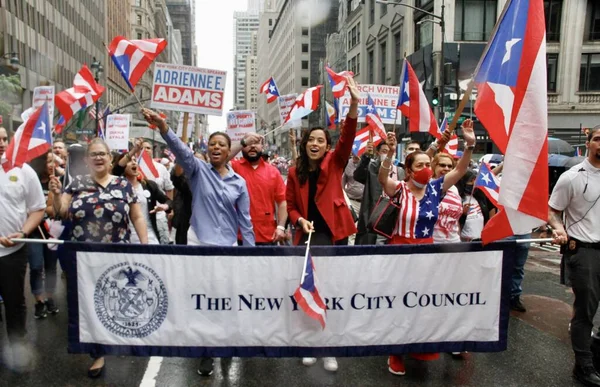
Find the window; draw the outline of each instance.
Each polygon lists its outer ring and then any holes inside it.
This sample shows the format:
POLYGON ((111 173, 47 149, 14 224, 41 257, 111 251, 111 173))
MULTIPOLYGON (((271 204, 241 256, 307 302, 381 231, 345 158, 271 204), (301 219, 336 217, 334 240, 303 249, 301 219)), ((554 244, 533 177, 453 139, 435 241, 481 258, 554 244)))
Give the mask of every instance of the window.
POLYGON ((139 32, 137 34, 137 38, 138 40, 143 39, 142 34, 143 33, 139 32))
POLYGON ((418 50, 430 44, 432 44, 433 40, 433 23, 429 22, 418 23, 421 21, 426 20, 430 20, 432 17, 425 15, 415 21, 415 50, 418 50))
POLYGON ((588 0, 588 3, 586 13, 587 17, 586 18, 585 26, 584 39, 591 41, 600 40, 600 4, 595 0, 588 0))
POLYGON ((308 53, 309 51, 309 45, 307 44, 302 44, 302 53, 308 53))
POLYGON ((394 55, 395 67, 394 82, 400 79, 402 68, 403 57, 401 49, 401 33, 397 32, 393 37, 394 41, 394 55))
POLYGON ((547 92, 557 92, 557 84, 556 86, 557 78, 558 54, 547 54, 547 92))
POLYGON ((137 7, 141 7, 141 0, 135 0, 135 6, 137 7))
POLYGON ((455 40, 460 41, 487 41, 490 36, 496 22, 497 0, 457 0, 455 11, 455 40))
POLYGON ((348 49, 350 49, 354 47, 358 44, 360 43, 360 23, 357 23, 348 33, 348 49))
POLYGON ((309 62, 304 60, 301 62, 301 66, 302 70, 308 70, 309 66, 309 62))
POLYGON ((352 58, 348 61, 348 70, 353 72, 357 76, 360 72, 360 54, 358 54, 352 58))
POLYGON ((374 52, 370 51, 367 53, 368 57, 368 82, 369 84, 373 84, 375 83, 374 78, 374 52))
POLYGON ((387 14, 388 8, 387 10, 388 6, 387 4, 380 4, 380 18, 387 14))
POLYGON ((580 73, 579 90, 580 92, 593 91, 600 91, 600 54, 582 54, 581 61, 580 73))
POLYGON ((309 78, 307 77, 302 77, 301 80, 301 86, 308 86, 309 84, 309 78))
POLYGON ((268 25, 271 26, 272 26, 272 19, 269 19, 268 25))
POLYGON ((547 41, 552 42, 558 42, 560 39, 560 26, 562 10, 562 0, 544 0, 544 8, 546 24, 546 35, 547 41))
POLYGON ((137 25, 141 25, 142 23, 142 15, 140 14, 136 14, 136 23, 137 25))
POLYGON ((370 0, 369 3, 369 26, 371 26, 374 24, 375 18, 375 4, 376 0, 370 0))
POLYGON ((306 27, 302 27, 302 32, 301 30, 302 36, 308 36, 309 34, 309 29, 306 27))
POLYGON ((381 75, 380 80, 381 84, 386 84, 386 79, 387 73, 386 75, 387 61, 387 49, 386 42, 383 42, 380 46, 380 50, 381 70, 381 75))

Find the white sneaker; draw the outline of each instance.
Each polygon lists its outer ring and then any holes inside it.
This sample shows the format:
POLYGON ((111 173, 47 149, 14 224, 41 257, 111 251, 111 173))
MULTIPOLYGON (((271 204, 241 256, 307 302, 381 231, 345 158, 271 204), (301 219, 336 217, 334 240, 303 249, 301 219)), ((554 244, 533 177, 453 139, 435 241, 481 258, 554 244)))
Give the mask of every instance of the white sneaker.
POLYGON ((334 372, 337 371, 338 367, 338 365, 337 361, 335 357, 325 357, 323 358, 324 364, 324 369, 328 371, 334 372))
POLYGON ((316 358, 310 357, 305 357, 303 358, 302 359, 302 364, 306 366, 311 366, 315 364, 317 360, 316 358))

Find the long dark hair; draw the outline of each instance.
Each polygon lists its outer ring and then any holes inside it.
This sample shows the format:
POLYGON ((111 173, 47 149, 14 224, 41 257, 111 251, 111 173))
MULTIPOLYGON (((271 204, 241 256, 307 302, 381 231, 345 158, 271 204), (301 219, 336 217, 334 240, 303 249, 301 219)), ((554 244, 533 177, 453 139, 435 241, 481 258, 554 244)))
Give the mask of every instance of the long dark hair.
MULTIPOLYGON (((123 153, 118 155, 117 155, 113 164, 113 173, 114 175, 114 171, 118 169, 117 164, 125 157, 126 157, 127 153, 123 153)), ((138 180, 144 189, 145 189, 147 185, 147 181, 145 177, 143 175, 139 175, 138 180)), ((127 178, 126 173, 127 163, 123 168, 121 173, 120 176, 125 178, 126 179, 127 178)), ((129 159, 128 164, 130 160, 129 159)))
POLYGON ((300 185, 304 185, 308 181, 309 173, 309 160, 308 155, 306 149, 310 136, 312 132, 318 130, 322 130, 325 134, 327 145, 331 145, 332 140, 329 131, 328 131, 321 127, 314 127, 304 133, 301 139, 299 150, 299 154, 298 159, 296 163, 296 172, 300 185))

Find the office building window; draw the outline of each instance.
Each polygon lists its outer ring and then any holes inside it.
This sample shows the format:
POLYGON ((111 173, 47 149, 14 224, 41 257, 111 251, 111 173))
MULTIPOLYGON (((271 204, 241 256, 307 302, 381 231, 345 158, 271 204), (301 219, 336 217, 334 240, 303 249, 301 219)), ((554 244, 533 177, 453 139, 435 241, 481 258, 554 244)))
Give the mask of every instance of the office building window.
POLYGON ((304 60, 301 62, 301 66, 302 70, 308 70, 309 66, 309 62, 304 60))
POLYGON ((552 42, 556 42, 560 41, 560 31, 562 11, 562 6, 563 0, 544 0, 544 7, 546 26, 546 40, 552 42))
POLYGON ((348 60, 348 70, 353 72, 357 76, 360 72, 360 54, 357 54, 357 55, 348 60))
POLYGON ((309 34, 309 29, 306 27, 302 27, 302 32, 301 30, 302 36, 308 36, 309 34))
POLYGON ((308 53, 309 51, 309 45, 307 44, 302 44, 301 50, 302 48, 302 53, 308 53))
POLYGON ((375 83, 374 78, 374 52, 370 51, 367 53, 368 57, 368 82, 369 84, 373 84, 375 83))
POLYGON ((558 54, 547 54, 547 92, 557 92, 557 78, 558 58, 558 54))
POLYGON ((376 0, 369 0, 369 26, 371 26, 374 24, 375 20, 375 4, 376 0))
POLYGON ((401 49, 401 43, 402 45, 401 37, 401 33, 397 32, 394 36, 394 59, 395 65, 394 69, 395 71, 393 83, 399 80, 401 75, 403 59, 403 55, 401 49))
POLYGON ((272 24, 272 19, 269 19, 268 25, 271 26, 272 26, 273 22, 272 24))
POLYGON ((487 41, 490 36, 496 22, 497 0, 457 0, 455 8, 455 40, 460 41, 487 41))
POLYGON ((380 46, 381 74, 380 80, 381 84, 386 84, 386 79, 387 75, 386 71, 387 67, 387 49, 386 42, 383 42, 380 46))
POLYGON ((304 86, 308 86, 309 84, 309 78, 307 77, 302 77, 301 80, 301 85, 304 86))
POLYGON ((587 8, 586 13, 586 19, 585 26, 584 39, 591 41, 600 40, 600 3, 596 0, 588 0, 587 8))
POLYGON ((579 90, 580 92, 593 91, 600 91, 600 54, 582 54, 580 71, 579 90))
POLYGON ((360 43, 360 23, 357 23, 348 33, 348 49, 350 49, 354 47, 358 44, 360 43))
POLYGON ((386 4, 380 4, 380 18, 386 15, 388 10, 388 5, 386 4))

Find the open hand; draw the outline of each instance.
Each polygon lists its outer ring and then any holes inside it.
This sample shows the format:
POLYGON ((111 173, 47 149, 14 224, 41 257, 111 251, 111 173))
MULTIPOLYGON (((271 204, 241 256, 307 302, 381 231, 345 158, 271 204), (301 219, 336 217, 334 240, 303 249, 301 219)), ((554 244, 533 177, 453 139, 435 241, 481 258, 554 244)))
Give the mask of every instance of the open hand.
POLYGON ((357 87, 357 85, 353 78, 350 76, 346 76, 348 90, 349 90, 351 96, 352 102, 358 102, 360 95, 360 93, 357 87))

